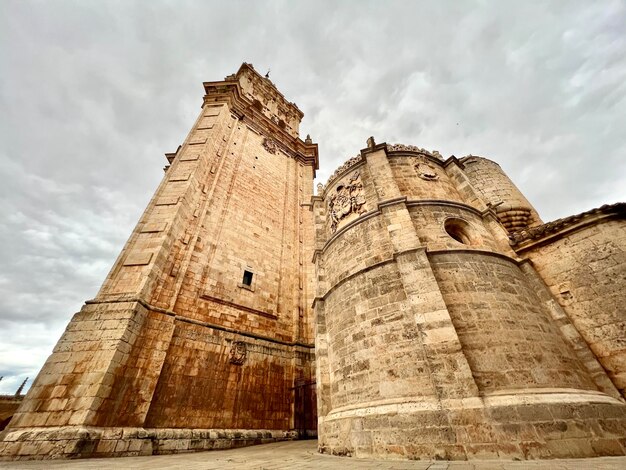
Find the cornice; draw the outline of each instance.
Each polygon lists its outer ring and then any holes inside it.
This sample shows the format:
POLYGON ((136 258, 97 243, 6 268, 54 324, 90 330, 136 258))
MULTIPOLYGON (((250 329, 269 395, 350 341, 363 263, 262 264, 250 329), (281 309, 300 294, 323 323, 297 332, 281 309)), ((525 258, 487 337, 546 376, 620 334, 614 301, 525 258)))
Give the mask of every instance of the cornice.
POLYGON ((335 171, 328 179, 326 185, 319 182, 317 186, 318 192, 318 196, 323 198, 326 188, 330 187, 331 183, 335 182, 341 178, 351 170, 355 168, 365 162, 365 160, 360 154, 350 158, 338 168, 335 171))
POLYGON ((526 260, 517 259, 498 252, 480 249, 458 249, 430 250, 424 245, 397 252, 392 252, 391 257, 354 270, 354 271, 338 279, 324 292, 317 296, 314 300, 314 304, 321 301, 326 301, 331 294, 339 287, 354 278, 365 273, 396 261, 399 256, 410 253, 421 251, 425 252, 427 257, 436 257, 439 255, 462 255, 494 257, 508 262, 512 264, 519 265, 526 260))
POLYGON ((317 249, 313 257, 313 262, 315 262, 317 256, 325 254, 329 247, 344 234, 356 226, 374 217, 381 215, 382 208, 400 204, 404 204, 407 208, 419 206, 444 207, 450 207, 471 213, 481 218, 490 213, 489 211, 482 212, 472 206, 459 202, 443 200, 419 200, 409 199, 405 196, 380 201, 376 204, 376 208, 369 211, 352 220, 341 227, 327 239, 322 247, 317 249))
MULTIPOLYGON (((314 348, 314 345, 298 341, 287 341, 243 330, 239 330, 221 325, 215 324, 194 319, 179 315, 173 311, 157 307, 140 298, 131 296, 126 296, 122 294, 118 298, 103 300, 92 299, 85 302, 86 305, 117 303, 138 303, 148 310, 175 318, 174 321, 178 321, 206 327, 251 338, 270 342, 287 346, 298 346, 311 349, 314 348)), ((236 307, 241 309, 241 306, 236 307)))
POLYGON ((525 260, 514 258, 503 253, 477 248, 453 248, 455 249, 433 250, 427 250, 426 254, 430 257, 436 257, 439 255, 466 255, 473 256, 480 255, 498 258, 519 266, 525 262, 525 260))
POLYGON ((581 229, 587 226, 597 224, 607 220, 626 219, 626 203, 616 203, 611 205, 606 205, 578 214, 563 218, 534 227, 516 232, 509 236, 510 243, 514 250, 519 253, 551 242, 562 237, 567 234, 581 229))
POLYGON ((499 163, 488 158, 470 154, 469 155, 462 157, 458 160, 462 165, 466 162, 471 162, 472 159, 475 159, 487 161, 496 165, 500 167, 499 163))
POLYGON ((269 139, 287 155, 307 165, 313 166, 314 170, 319 169, 318 147, 318 143, 307 143, 303 141, 298 137, 294 138, 283 130, 279 128, 270 120, 253 110, 248 110, 248 114, 242 113, 238 115, 240 120, 244 121, 248 126, 264 137, 269 139), (271 123, 273 126, 267 127, 267 122, 271 123))
POLYGON ((406 207, 425 206, 430 206, 449 207, 473 213, 479 217, 483 217, 489 212, 487 211, 482 212, 471 205, 455 201, 450 200, 428 199, 414 199, 410 200, 407 200, 406 207))

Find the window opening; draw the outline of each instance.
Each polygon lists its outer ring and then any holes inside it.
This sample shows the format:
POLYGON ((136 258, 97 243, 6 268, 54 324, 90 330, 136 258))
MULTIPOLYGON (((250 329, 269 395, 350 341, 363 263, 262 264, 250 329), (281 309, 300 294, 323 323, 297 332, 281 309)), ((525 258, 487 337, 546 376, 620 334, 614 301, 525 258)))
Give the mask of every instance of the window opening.
POLYGON ((467 245, 472 245, 472 240, 468 233, 469 225, 464 221, 460 219, 451 218, 446 220, 444 224, 444 228, 447 234, 451 237, 458 242, 467 245))
POLYGON ((242 284, 246 286, 251 286, 252 283, 253 273, 247 270, 244 270, 242 284))

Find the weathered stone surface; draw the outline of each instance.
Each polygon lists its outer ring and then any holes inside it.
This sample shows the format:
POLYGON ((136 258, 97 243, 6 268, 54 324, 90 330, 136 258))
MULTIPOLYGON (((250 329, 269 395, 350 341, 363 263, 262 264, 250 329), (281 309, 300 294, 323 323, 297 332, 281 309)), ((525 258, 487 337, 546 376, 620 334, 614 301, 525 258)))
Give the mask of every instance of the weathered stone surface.
POLYGON ((621 265, 623 220, 611 219, 613 226, 598 226, 560 240, 542 240, 534 247, 511 247, 508 235, 520 227, 525 229, 542 223, 535 210, 496 164, 478 156, 444 161, 425 154, 422 149, 382 145, 368 147, 341 172, 333 176, 315 201, 317 292, 316 296, 319 447, 321 452, 360 457, 457 460, 561 458, 624 454, 625 403, 615 387, 619 386, 624 320, 623 312, 626 265, 621 265), (358 170, 362 212, 346 203, 343 217, 336 217, 336 199, 354 179, 350 174, 358 170), (575 292, 589 304, 580 303, 578 312, 559 299, 555 289, 567 282, 568 293, 575 292), (596 283, 603 299, 589 292, 596 283), (582 260, 567 259, 568 250, 582 260))
POLYGON ((99 292, 73 318, 1 439, 8 444, 22 429, 29 429, 20 446, 4 447, 3 457, 39 458, 166 453, 231 447, 316 433, 312 309, 313 291, 313 223, 309 206, 317 160, 317 145, 298 138, 298 127, 303 113, 247 63, 235 75, 221 82, 205 82, 205 100, 198 119, 178 151, 167 155, 170 167, 99 292), (249 285, 244 285, 246 271, 252 274, 249 285))
POLYGON ((626 204, 608 207, 603 211, 594 212, 560 225, 557 229, 548 231, 544 236, 551 237, 551 242, 547 244, 533 238, 521 245, 518 251, 532 261, 534 268, 547 285, 553 297, 571 320, 574 334, 579 333, 591 349, 622 395, 626 394, 626 225, 625 219, 626 204))
POLYGON ((167 173, 99 292, 73 318, 6 430, 0 434, 2 459, 40 459, 167 454, 227 448, 314 436, 319 428, 321 452, 344 456, 452 460, 561 458, 618 455, 625 453, 626 407, 623 394, 626 387, 626 211, 621 203, 546 224, 496 163, 477 156, 443 159, 440 154, 409 145, 376 144, 372 136, 366 149, 340 167, 313 198, 312 185, 317 165, 317 145, 298 137, 302 112, 247 63, 221 82, 206 82, 202 111, 183 144, 168 157, 167 173))
POLYGON ((223 449, 263 443, 297 439, 298 431, 264 430, 250 432, 246 430, 232 429, 215 430, 207 429, 163 429, 123 428, 123 433, 111 434, 109 430, 95 427, 91 428, 63 427, 46 429, 32 428, 27 430, 28 438, 24 439, 25 435, 24 431, 8 431, 2 441, 8 445, 0 456, 0 460, 12 460, 17 456, 21 459, 64 459, 82 457, 110 457, 181 453, 215 449, 223 449))

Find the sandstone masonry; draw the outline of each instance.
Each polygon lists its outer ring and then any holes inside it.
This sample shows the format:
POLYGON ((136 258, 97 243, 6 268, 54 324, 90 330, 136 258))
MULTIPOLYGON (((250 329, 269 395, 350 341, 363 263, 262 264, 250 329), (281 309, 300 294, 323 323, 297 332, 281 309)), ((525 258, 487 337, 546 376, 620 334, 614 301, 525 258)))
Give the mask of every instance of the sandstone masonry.
POLYGON ((309 207, 318 160, 316 144, 297 137, 302 112, 247 63, 235 74, 219 82, 206 82, 202 110, 180 149, 167 155, 170 167, 99 292, 75 315, 7 428, 0 437, 0 453, 6 458, 43 458, 134 455, 222 448, 312 435, 316 432, 312 306, 313 291, 312 260, 313 221, 309 207))
POLYGON ((248 64, 220 82, 207 82, 201 112, 181 147, 169 155, 164 178, 97 295, 75 315, 5 430, 0 433, 0 459, 41 459, 162 454, 225 448, 319 435, 320 452, 361 457, 458 460, 491 458, 524 459, 623 455, 626 450, 626 204, 615 204, 546 224, 497 163, 481 157, 448 158, 410 145, 377 144, 371 137, 366 148, 342 165, 314 197, 313 181, 318 164, 317 144, 299 138, 301 111, 248 64))
POLYGON ((408 145, 376 145, 371 137, 366 148, 339 169, 313 199, 316 229, 315 260, 318 285, 315 301, 319 440, 320 451, 340 455, 421 459, 524 459, 624 455, 626 433, 626 406, 624 402, 626 271, 626 203, 607 207, 544 225, 535 210, 495 162, 473 156, 443 160, 439 154, 408 145))

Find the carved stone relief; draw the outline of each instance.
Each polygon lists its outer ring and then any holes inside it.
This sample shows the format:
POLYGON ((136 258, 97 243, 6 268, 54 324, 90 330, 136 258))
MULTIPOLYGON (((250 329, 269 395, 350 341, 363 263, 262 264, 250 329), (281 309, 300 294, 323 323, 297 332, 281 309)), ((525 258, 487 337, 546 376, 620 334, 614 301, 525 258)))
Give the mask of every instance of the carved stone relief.
POLYGON ((432 156, 439 159, 443 159, 443 158, 439 151, 435 150, 429 151, 423 148, 411 145, 397 144, 387 144, 388 151, 399 151, 420 153, 428 156, 432 156))
POLYGON ((360 215, 367 211, 365 205, 366 201, 364 196, 363 187, 360 177, 359 171, 356 171, 350 175, 347 183, 339 183, 336 188, 336 193, 329 198, 328 211, 331 221, 331 229, 333 233, 337 230, 337 226, 341 220, 354 213, 360 215))
POLYGON ((245 363, 247 356, 247 350, 246 343, 242 342, 233 342, 231 347, 230 356, 230 363, 238 365, 241 365, 245 363))
POLYGON ((271 153, 272 154, 276 154, 277 150, 277 146, 275 142, 271 139, 267 138, 264 138, 263 142, 263 146, 267 152, 271 153))
POLYGON ((404 151, 421 153, 425 153, 429 154, 431 152, 429 152, 425 149, 417 147, 418 146, 399 144, 388 144, 388 147, 389 151, 404 151))
POLYGON ((435 181, 439 179, 439 176, 434 166, 430 163, 426 161, 418 161, 414 166, 415 169, 419 177, 425 180, 430 181, 435 181))

